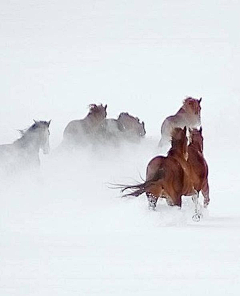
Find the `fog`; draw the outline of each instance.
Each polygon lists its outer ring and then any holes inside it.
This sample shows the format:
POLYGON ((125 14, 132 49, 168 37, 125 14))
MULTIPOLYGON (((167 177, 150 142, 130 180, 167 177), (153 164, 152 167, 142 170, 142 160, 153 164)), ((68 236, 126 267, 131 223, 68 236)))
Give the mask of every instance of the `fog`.
POLYGON ((240 136, 239 132, 240 90, 238 80, 240 75, 239 6, 238 1, 150 1, 40 1, 12 1, 2 0, 1 5, 0 72, 1 83, 0 94, 0 144, 11 143, 20 137, 18 130, 31 126, 34 120, 52 120, 50 126, 50 154, 44 155, 40 152, 40 171, 26 171, 11 175, 2 175, 0 185, 0 247, 1 273, 0 290, 2 295, 146 295, 188 295, 193 293, 197 295, 239 295, 239 228, 240 224, 239 205, 239 156, 240 136), (145 170, 150 159, 158 154, 161 124, 166 117, 177 112, 186 96, 202 98, 202 121, 204 141, 204 154, 209 164, 210 206, 199 223, 191 221, 194 208, 191 199, 186 197, 181 210, 168 207, 164 201, 159 202, 155 212, 148 210, 146 197, 122 198, 120 190, 111 188, 113 184, 133 184, 145 178, 145 170), (120 112, 128 112, 144 121, 147 134, 140 143, 124 143, 118 147, 92 145, 73 151, 64 151, 60 148, 64 129, 71 120, 83 118, 88 114, 88 106, 93 103, 107 105, 108 118, 117 118, 120 112))

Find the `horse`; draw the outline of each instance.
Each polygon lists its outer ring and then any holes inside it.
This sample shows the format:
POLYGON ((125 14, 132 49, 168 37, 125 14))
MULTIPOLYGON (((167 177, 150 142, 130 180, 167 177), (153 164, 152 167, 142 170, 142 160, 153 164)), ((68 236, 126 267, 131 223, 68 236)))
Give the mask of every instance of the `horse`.
POLYGON ((117 119, 109 118, 105 118, 99 128, 97 132, 97 138, 100 142, 109 143, 117 145, 125 140, 128 141, 136 141, 143 137, 146 133, 144 122, 140 122, 138 118, 123 112, 121 112, 117 119))
POLYGON ((118 119, 109 118, 105 118, 101 125, 99 127, 96 133, 96 142, 104 145, 107 144, 112 144, 116 146, 118 146, 123 139, 124 137, 124 127, 118 120, 118 119))
POLYGON ((40 165, 39 151, 42 149, 43 153, 47 155, 50 151, 49 140, 50 131, 49 133, 49 126, 51 121, 35 121, 34 119, 34 124, 29 128, 25 130, 20 130, 21 136, 19 139, 15 141, 11 144, 4 144, 0 145, 0 169, 4 172, 12 173, 22 169, 26 169, 39 167, 40 165))
POLYGON ((63 143, 66 143, 72 145, 82 145, 90 143, 93 141, 97 130, 107 116, 107 105, 103 106, 102 104, 98 105, 94 104, 90 104, 92 105, 89 105, 89 112, 85 118, 78 120, 74 120, 70 122, 69 122, 64 131, 63 136, 63 143))
POLYGON ((120 122, 123 127, 125 135, 128 139, 139 139, 145 136, 146 132, 145 127, 145 123, 142 121, 141 123, 138 117, 135 117, 126 112, 121 112, 117 120, 120 122))
POLYGON ((182 196, 192 196, 195 206, 195 214, 192 218, 196 221, 200 221, 200 214, 198 208, 198 195, 191 178, 191 168, 187 160, 187 146, 188 140, 186 134, 186 127, 182 128, 174 128, 172 132, 171 147, 166 157, 164 156, 156 156, 148 164, 146 172, 146 181, 137 185, 121 186, 123 192, 126 190, 131 190, 131 192, 123 196, 138 196, 145 192, 149 203, 148 204, 150 209, 155 210, 158 198, 165 198, 168 204, 168 205, 182 207, 182 196))
POLYGON ((176 114, 168 117, 163 121, 161 128, 161 140, 160 140, 158 145, 161 149, 167 144, 171 141, 171 133, 174 128, 178 127, 182 128, 186 126, 188 128, 196 128, 200 126, 201 124, 201 108, 200 104, 202 100, 202 98, 198 99, 195 99, 191 97, 187 97, 183 102, 183 104, 176 114))
POLYGON ((191 173, 194 186, 198 193, 199 194, 200 190, 204 198, 204 206, 206 209, 210 201, 209 194, 208 171, 208 166, 203 154, 203 143, 202 128, 201 126, 200 130, 196 129, 189 129, 190 139, 190 143, 188 146, 188 157, 187 161, 191 167, 192 168, 192 172, 191 173))

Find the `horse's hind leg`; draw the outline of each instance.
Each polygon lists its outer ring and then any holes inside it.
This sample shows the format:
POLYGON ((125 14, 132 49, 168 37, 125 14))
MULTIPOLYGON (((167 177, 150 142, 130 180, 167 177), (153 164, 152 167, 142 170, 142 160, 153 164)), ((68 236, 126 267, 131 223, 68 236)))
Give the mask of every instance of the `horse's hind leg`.
POLYGON ((195 205, 195 213, 192 218, 194 220, 192 221, 198 222, 200 221, 202 214, 200 209, 198 208, 200 208, 199 201, 199 192, 195 191, 195 193, 192 198, 193 201, 195 205))
POLYGON ((206 207, 208 206, 210 201, 209 194, 209 187, 208 182, 206 182, 203 187, 201 191, 204 198, 204 208, 208 208, 206 207))
POLYGON ((151 193, 146 192, 148 193, 146 193, 148 200, 148 206, 150 210, 155 210, 158 198, 156 197, 151 193))

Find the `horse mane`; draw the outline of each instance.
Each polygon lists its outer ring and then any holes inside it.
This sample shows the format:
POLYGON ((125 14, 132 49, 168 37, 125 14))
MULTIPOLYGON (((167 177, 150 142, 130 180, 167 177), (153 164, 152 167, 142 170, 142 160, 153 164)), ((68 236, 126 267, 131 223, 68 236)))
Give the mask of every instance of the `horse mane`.
POLYGON ((189 96, 187 97, 183 100, 183 105, 186 104, 187 101, 192 100, 197 100, 192 97, 189 96))
POLYGON ((20 139, 27 135, 28 133, 33 131, 37 129, 38 127, 43 126, 49 127, 51 120, 49 121, 35 121, 34 119, 34 123, 29 127, 24 129, 18 130, 21 136, 21 138, 20 139))
POLYGON ((89 107, 89 114, 97 113, 98 112, 103 110, 104 108, 106 111, 107 105, 103 106, 102 104, 97 105, 95 104, 91 104, 87 107, 89 107))
POLYGON ((176 148, 181 147, 183 149, 182 153, 185 154, 187 153, 187 141, 186 143, 186 147, 184 147, 184 143, 186 136, 186 127, 182 128, 184 129, 178 128, 174 128, 171 134, 171 147, 169 151, 168 150, 168 155, 172 154, 173 151, 176 151, 176 148))
POLYGON ((127 112, 124 112, 120 113, 120 114, 118 118, 119 119, 123 117, 127 117, 132 120, 139 122, 139 118, 137 117, 135 117, 131 115, 127 112))

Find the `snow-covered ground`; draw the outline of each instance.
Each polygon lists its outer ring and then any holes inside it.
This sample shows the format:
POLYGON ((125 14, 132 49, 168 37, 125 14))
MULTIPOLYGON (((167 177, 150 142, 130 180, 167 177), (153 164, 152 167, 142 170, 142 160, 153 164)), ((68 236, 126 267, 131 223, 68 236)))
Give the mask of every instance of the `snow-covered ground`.
POLYGON ((0 295, 48 295, 55 296, 104 295, 239 295, 240 289, 240 193, 239 159, 240 136, 239 130, 240 96, 239 78, 240 74, 239 1, 202 1, 184 0, 112 1, 108 0, 54 1, 16 1, 2 0, 0 4, 1 29, 0 48, 0 119, 0 143, 10 143, 18 137, 16 130, 30 126, 33 119, 52 120, 50 137, 52 150, 50 155, 41 155, 41 173, 37 176, 27 174, 0 180, 0 295), (192 221, 193 206, 190 198, 184 198, 182 211, 168 207, 165 202, 159 202, 156 212, 149 212, 145 196, 129 199, 120 198, 120 191, 109 188, 111 183, 132 183, 144 177, 147 163, 156 154, 161 124, 165 117, 175 113, 179 108, 183 99, 187 96, 202 97, 202 116, 205 156, 209 163, 210 205, 199 224, 192 221), (120 112, 127 111, 145 121, 147 133, 146 138, 140 145, 128 145, 117 148, 85 149, 75 153, 60 153, 57 147, 61 143, 63 129, 70 120, 85 117, 89 103, 108 103, 108 117, 117 117, 120 112))

